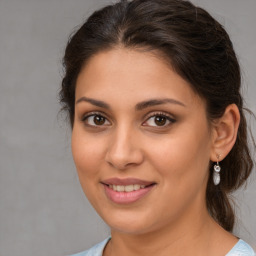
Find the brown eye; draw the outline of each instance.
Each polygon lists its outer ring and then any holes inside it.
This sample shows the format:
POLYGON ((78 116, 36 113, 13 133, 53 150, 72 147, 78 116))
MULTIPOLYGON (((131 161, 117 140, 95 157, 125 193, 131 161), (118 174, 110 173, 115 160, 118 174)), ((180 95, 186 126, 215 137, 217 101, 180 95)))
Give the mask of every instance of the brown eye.
POLYGON ((106 119, 102 116, 96 115, 94 116, 94 120, 93 120, 96 125, 103 125, 104 124, 106 119))
POLYGON ((83 123, 84 121, 87 125, 92 126, 101 126, 110 125, 110 122, 103 116, 99 114, 93 114, 86 116, 83 118, 83 123))
POLYGON ((175 122, 176 122, 176 120, 165 114, 156 114, 154 115, 153 115, 146 120, 147 121, 143 123, 143 126, 156 127, 166 127, 170 125, 175 122))
POLYGON ((167 118, 163 116, 156 116, 154 121, 157 126, 164 126, 166 124, 167 120, 167 118))

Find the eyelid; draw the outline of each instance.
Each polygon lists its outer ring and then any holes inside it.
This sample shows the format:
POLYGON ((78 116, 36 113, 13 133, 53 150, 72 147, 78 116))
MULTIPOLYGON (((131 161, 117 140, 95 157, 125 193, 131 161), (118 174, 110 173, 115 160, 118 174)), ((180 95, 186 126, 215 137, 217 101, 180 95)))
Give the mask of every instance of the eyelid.
MULTIPOLYGON (((151 118, 157 116, 162 116, 166 118, 168 118, 166 119, 172 123, 175 123, 176 122, 176 118, 172 117, 174 116, 170 114, 165 112, 159 111, 155 111, 157 112, 152 112, 146 115, 144 119, 145 119, 145 120, 142 125, 144 126, 145 126, 147 125, 143 125, 146 122, 151 118)), ((166 126, 162 126, 162 128, 169 126, 167 124, 166 126)), ((161 128, 161 126, 158 127, 161 128)))
MULTIPOLYGON (((168 118, 166 119, 172 123, 174 123, 176 122, 176 118, 172 115, 169 113, 162 111, 157 111, 155 112, 151 112, 145 115, 143 119, 144 119, 142 126, 147 126, 143 124, 148 121, 151 118, 155 116, 162 116, 166 118, 168 118)), ((97 115, 101 116, 107 120, 111 125, 112 123, 108 115, 103 112, 99 111, 90 111, 92 112, 88 112, 82 115, 81 120, 83 122, 85 122, 89 117, 97 115)), ((164 125, 166 126, 162 126, 162 128, 169 126, 170 125, 164 125)), ((85 124, 89 126, 95 126, 93 125, 85 124)), ((102 125, 102 127, 104 126, 108 126, 109 124, 107 125, 102 125)), ((96 127, 100 127, 99 125, 95 125, 96 127)), ((158 127, 161 128, 161 126, 158 127)))
MULTIPOLYGON (((93 112, 88 112, 82 115, 81 121, 84 122, 89 118, 89 117, 99 115, 97 116, 102 116, 104 118, 111 124, 111 122, 105 113, 96 111, 91 111, 93 112)), ((95 125, 95 127, 100 127, 99 125, 95 125)), ((90 126, 94 126, 92 125, 86 124, 86 125, 90 126)), ((102 127, 105 126, 107 125, 102 125, 102 127)))

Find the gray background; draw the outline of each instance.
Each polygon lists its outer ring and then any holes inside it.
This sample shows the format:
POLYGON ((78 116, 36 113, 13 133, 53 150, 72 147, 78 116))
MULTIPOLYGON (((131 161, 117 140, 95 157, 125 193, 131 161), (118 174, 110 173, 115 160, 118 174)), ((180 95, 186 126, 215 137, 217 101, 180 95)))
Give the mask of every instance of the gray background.
MULTIPOLYGON (((99 218, 87 201, 80 187, 72 159, 70 148, 70 130, 62 115, 58 115, 59 107, 57 96, 62 74, 61 60, 66 42, 72 29, 79 24, 95 9, 109 2, 104 0, 0 0, 0 182, 0 256, 65 255, 86 249, 107 236, 109 231, 107 227, 99 218)), ((227 29, 231 37, 240 60, 243 72, 244 94, 248 107, 256 113, 256 78, 255 74, 256 60, 256 0, 194 0, 194 2, 208 9, 227 29)), ((255 245, 256 233, 256 180, 254 175, 249 183, 246 190, 236 192, 237 202, 237 213, 240 220, 236 228, 236 234, 255 245)))

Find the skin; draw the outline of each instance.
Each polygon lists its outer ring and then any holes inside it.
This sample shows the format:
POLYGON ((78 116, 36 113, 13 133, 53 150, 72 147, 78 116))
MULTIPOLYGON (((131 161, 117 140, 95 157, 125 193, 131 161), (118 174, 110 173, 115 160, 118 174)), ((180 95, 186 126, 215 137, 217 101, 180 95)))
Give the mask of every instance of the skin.
POLYGON ((221 228, 208 214, 205 201, 205 194, 209 171, 209 161, 217 161, 217 156, 221 154, 220 161, 228 154, 234 144, 239 123, 239 112, 235 105, 230 105, 222 118, 211 123, 207 120, 206 113, 205 101, 192 90, 190 84, 173 71, 162 59, 157 57, 157 53, 142 52, 130 50, 121 47, 96 54, 81 71, 78 77, 76 87, 76 99, 74 124, 72 134, 72 151, 81 185, 88 199, 99 214, 110 227, 112 238, 105 249, 104 256, 125 255, 192 255, 220 255, 224 255, 238 242, 236 238, 221 228), (146 196, 136 202, 126 205, 116 204, 107 198, 102 181, 113 177, 124 178, 136 178, 157 183, 146 196), (135 105, 150 100, 167 98, 173 101, 137 109, 135 105), (159 126, 155 118, 163 114, 164 125, 159 126), (101 125, 95 122, 94 115, 103 116, 101 125), (95 100, 100 102, 105 104, 95 104, 95 100))

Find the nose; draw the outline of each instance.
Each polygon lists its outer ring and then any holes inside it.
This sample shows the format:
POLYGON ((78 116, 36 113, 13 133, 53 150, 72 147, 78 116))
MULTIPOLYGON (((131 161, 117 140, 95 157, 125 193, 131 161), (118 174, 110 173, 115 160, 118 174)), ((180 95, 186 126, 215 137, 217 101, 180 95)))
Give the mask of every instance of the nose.
POLYGON ((116 129, 116 131, 112 133, 110 144, 109 142, 109 147, 108 147, 105 159, 111 166, 119 170, 124 170, 130 167, 140 165, 143 161, 143 155, 142 150, 139 145, 139 139, 137 133, 132 130, 128 130, 128 129, 124 127, 122 128, 116 129))

